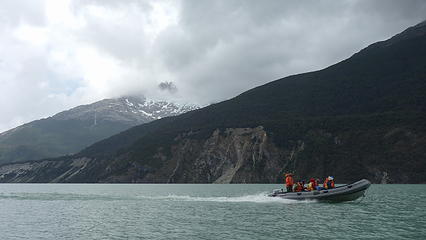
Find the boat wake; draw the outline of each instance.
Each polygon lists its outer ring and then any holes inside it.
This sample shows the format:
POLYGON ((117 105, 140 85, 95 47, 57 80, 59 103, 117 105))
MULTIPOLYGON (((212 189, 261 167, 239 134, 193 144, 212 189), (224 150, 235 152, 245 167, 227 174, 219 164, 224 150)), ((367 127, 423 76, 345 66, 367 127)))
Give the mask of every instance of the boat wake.
POLYGON ((290 203, 313 202, 311 201, 301 201, 278 198, 279 197, 268 197, 268 193, 260 193, 251 195, 235 196, 203 197, 199 196, 179 195, 172 194, 160 196, 111 196, 105 195, 83 194, 61 193, 0 193, 0 200, 5 200, 9 199, 16 200, 29 200, 52 201, 88 201, 92 200, 103 201, 121 201, 119 200, 136 201, 145 199, 148 200, 174 201, 209 202, 238 203, 248 202, 246 203, 290 203))
POLYGON ((172 195, 157 197, 152 197, 159 200, 178 201, 182 201, 205 202, 214 202, 235 203, 245 203, 243 202, 252 203, 289 203, 287 204, 296 203, 310 203, 315 201, 301 201, 285 199, 273 197, 269 197, 267 193, 259 193, 259 194, 239 196, 221 197, 202 197, 183 195, 172 195))

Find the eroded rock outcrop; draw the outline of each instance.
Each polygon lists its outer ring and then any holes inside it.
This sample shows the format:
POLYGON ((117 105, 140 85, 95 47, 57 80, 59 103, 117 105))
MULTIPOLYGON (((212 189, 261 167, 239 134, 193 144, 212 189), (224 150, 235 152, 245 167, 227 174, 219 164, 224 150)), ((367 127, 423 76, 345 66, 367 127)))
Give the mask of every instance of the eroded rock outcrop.
POLYGON ((43 160, 20 163, 16 163, 0 166, 0 182, 26 183, 33 182, 49 182, 53 183, 58 182, 74 182, 78 179, 78 175, 85 171, 88 165, 92 160, 88 158, 80 158, 70 159, 55 160, 43 160))
POLYGON ((34 162, 19 163, 0 166, 0 182, 78 182, 82 181, 91 182, 161 182, 176 183, 180 182, 205 183, 236 183, 275 182, 284 170, 282 166, 293 167, 297 152, 303 150, 303 144, 288 151, 280 149, 269 138, 262 126, 254 128, 229 128, 222 130, 216 129, 208 139, 192 139, 190 133, 181 134, 175 138, 175 144, 171 145, 170 154, 165 154, 165 149, 158 149, 153 158, 158 162, 162 163, 160 168, 156 168, 143 162, 129 161, 130 156, 118 156, 112 161, 97 160, 85 157, 79 158, 70 157, 60 160, 45 160, 34 162))
POLYGON ((269 140, 267 133, 261 126, 256 128, 230 128, 223 130, 216 129, 208 139, 204 140, 199 140, 188 138, 182 138, 177 145, 173 146, 172 153, 173 159, 171 161, 176 163, 168 182, 204 182, 227 183, 237 182, 241 183, 248 182, 273 182, 282 170, 283 163, 291 158, 283 151, 277 148, 273 142, 269 140))
MULTIPOLYGON (((113 156, 69 156, 58 159, 52 159, 21 163, 17 163, 0 166, 0 182, 105 182, 128 183, 138 182, 144 183, 281 183, 283 173, 290 171, 295 173, 297 177, 303 179, 333 175, 341 182, 348 182, 362 178, 366 178, 376 183, 407 183, 412 181, 416 175, 406 175, 405 164, 395 168, 392 163, 400 158, 418 159, 421 144, 425 139, 403 129, 395 129, 375 134, 378 139, 369 139, 370 143, 366 144, 364 139, 370 135, 341 134, 337 135, 321 129, 309 130, 299 140, 289 140, 278 145, 276 140, 262 125, 254 128, 237 128, 215 129, 204 138, 191 131, 179 134, 173 138, 169 147, 158 147, 153 153, 140 158, 131 151, 124 151, 113 156), (383 153, 390 157, 382 162, 383 156, 378 154, 377 148, 384 149, 383 153), (406 136, 404 141, 394 141, 395 134, 406 136), (402 151, 408 153, 403 156, 397 154, 402 151), (370 144, 376 142, 375 146, 370 144)), ((424 164, 420 161, 414 164, 424 164)))

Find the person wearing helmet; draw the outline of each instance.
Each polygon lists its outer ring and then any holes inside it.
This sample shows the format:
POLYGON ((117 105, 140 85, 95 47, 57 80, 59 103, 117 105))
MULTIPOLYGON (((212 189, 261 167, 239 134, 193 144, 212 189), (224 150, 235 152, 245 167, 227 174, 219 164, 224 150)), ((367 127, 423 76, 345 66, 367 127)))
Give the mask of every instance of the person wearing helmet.
POLYGON ((293 175, 292 173, 288 173, 286 174, 285 175, 285 179, 287 192, 293 192, 293 183, 294 185, 293 175))
POLYGON ((329 188, 327 187, 328 183, 328 177, 326 177, 323 184, 323 188, 325 189, 329 188))
POLYGON ((331 189, 335 187, 334 180, 335 179, 331 176, 328 176, 325 180, 323 185, 325 189, 331 189))
POLYGON ((334 177, 333 176, 329 176, 328 186, 329 184, 328 188, 330 188, 328 189, 335 188, 334 177))

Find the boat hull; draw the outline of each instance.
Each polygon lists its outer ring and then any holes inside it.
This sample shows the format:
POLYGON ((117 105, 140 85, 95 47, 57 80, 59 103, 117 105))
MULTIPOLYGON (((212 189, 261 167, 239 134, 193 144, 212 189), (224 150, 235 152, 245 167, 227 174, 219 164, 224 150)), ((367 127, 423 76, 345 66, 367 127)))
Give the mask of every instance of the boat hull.
POLYGON ((366 190, 370 187, 371 183, 365 179, 361 180, 354 183, 341 186, 331 189, 319 190, 303 192, 290 192, 276 191, 268 196, 272 197, 278 197, 286 199, 299 200, 315 200, 335 202, 352 201, 364 196, 366 190))

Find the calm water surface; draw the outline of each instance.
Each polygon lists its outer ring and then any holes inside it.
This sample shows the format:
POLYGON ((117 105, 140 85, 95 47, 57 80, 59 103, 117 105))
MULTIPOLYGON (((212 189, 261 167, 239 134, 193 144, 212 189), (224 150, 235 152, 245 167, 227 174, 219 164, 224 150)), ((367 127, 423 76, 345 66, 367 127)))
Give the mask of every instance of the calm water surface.
POLYGON ((282 187, 274 184, 220 185, 197 185, 193 184, 179 185, 142 184, 128 185, 98 184, 0 184, 0 239, 426 239, 426 185, 372 185, 362 201, 335 204, 306 201, 302 202, 270 198, 265 195, 273 189, 282 187))

